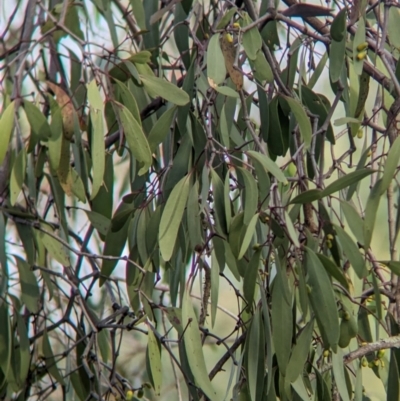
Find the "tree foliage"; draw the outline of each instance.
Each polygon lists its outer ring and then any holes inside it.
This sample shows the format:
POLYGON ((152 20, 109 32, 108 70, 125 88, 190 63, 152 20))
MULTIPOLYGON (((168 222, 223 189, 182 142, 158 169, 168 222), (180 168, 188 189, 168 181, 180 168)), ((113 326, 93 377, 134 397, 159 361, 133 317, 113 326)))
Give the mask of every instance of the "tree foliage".
POLYGON ((0 215, 0 399, 148 399, 272 401, 278 400, 367 400, 372 383, 382 382, 387 400, 399 400, 400 265, 396 244, 400 224, 398 197, 400 67, 400 12, 394 2, 332 2, 332 8, 295 1, 133 0, 38 1, 4 2, 1 20, 0 215))

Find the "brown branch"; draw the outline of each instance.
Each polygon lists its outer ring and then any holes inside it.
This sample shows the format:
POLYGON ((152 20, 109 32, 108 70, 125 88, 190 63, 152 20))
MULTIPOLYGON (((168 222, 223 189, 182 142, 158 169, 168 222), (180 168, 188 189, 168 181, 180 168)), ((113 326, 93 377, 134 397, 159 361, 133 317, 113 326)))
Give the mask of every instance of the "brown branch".
POLYGON ((247 331, 244 331, 241 336, 239 336, 235 342, 229 349, 221 358, 217 363, 209 374, 209 378, 211 381, 222 368, 224 364, 228 361, 234 351, 245 341, 247 333, 247 331))

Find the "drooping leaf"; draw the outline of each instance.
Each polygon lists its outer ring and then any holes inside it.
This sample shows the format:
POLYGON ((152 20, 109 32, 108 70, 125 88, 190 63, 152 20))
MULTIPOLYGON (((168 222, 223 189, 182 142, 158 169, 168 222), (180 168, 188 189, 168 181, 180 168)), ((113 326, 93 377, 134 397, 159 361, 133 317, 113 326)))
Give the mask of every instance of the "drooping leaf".
POLYGON ((2 323, 0 326, 0 367, 2 371, 3 375, 0 375, 0 384, 3 388, 8 372, 11 367, 10 365, 11 359, 11 354, 13 350, 12 346, 12 342, 11 325, 7 304, 3 299, 0 303, 0 320, 2 323))
POLYGON ((360 181, 374 172, 373 170, 369 169, 360 169, 362 170, 357 170, 341 177, 326 187, 322 192, 322 196, 328 196, 332 194, 350 186, 351 185, 360 181))
POLYGON ((272 291, 271 319, 273 331, 272 332, 274 347, 280 372, 285 376, 289 361, 291 348, 293 327, 292 304, 291 306, 290 294, 288 294, 287 285, 283 280, 287 280, 286 276, 279 265, 277 268, 277 273, 272 291))
POLYGON ((225 80, 226 72, 224 58, 221 48, 220 43, 220 34, 214 34, 210 39, 208 44, 207 53, 207 75, 210 86, 214 88, 219 85, 225 80))
POLYGON ((342 70, 344 67, 345 56, 346 46, 346 38, 344 35, 341 41, 332 40, 330 48, 330 52, 329 56, 330 62, 329 68, 330 78, 333 83, 337 82, 341 76, 342 70))
POLYGON ((154 97, 158 96, 163 98, 179 106, 183 106, 187 104, 190 100, 188 94, 184 91, 171 83, 161 78, 152 76, 148 76, 140 75, 140 77, 146 90, 149 92, 150 96, 154 97))
POLYGON ((52 350, 47 330, 45 330, 43 334, 42 345, 43 352, 45 357, 45 361, 46 367, 55 380, 62 385, 66 385, 65 384, 64 380, 56 364, 56 360, 54 356, 54 354, 52 350))
POLYGON ((56 261, 65 266, 69 266, 70 264, 68 253, 66 248, 61 241, 57 239, 58 237, 51 229, 49 226, 44 226, 45 231, 40 231, 35 229, 36 234, 46 249, 49 253, 56 261))
POLYGON ((198 323, 196 316, 194 312, 188 289, 186 287, 182 302, 182 324, 184 328, 184 343, 189 366, 192 373, 195 379, 196 383, 207 396, 209 398, 213 401, 217 401, 218 399, 215 391, 209 379, 205 362, 198 323))
POLYGON ((251 307, 253 302, 256 288, 256 285, 260 263, 260 257, 261 251, 259 250, 253 253, 253 255, 249 263, 244 276, 243 285, 243 294, 247 304, 251 307))
POLYGON ((11 172, 10 183, 10 201, 11 205, 15 205, 15 204, 22 189, 26 173, 27 156, 26 153, 25 148, 22 148, 15 159, 13 167, 11 172))
POLYGON ((341 350, 337 350, 339 351, 332 354, 332 361, 333 371, 337 388, 340 395, 343 401, 350 401, 349 393, 348 392, 346 382, 344 369, 345 369, 343 362, 343 358, 341 350))
POLYGON ((0 142, 3 146, 0 146, 0 166, 2 165, 7 152, 7 151, 14 125, 14 102, 11 102, 4 111, 1 117, 0 122, 0 142))
MULTIPOLYGON (((262 46, 262 39, 257 26, 256 26, 246 31, 243 35, 243 46, 247 55, 249 59, 254 60, 257 58, 257 54, 260 50, 262 46)), ((248 15, 249 14, 245 14, 244 21, 245 27, 253 22, 248 15)))
POLYGON ((400 10, 396 7, 391 7, 389 8, 388 29, 388 34, 392 45, 398 49, 400 49, 400 24, 399 26, 400 10))
POLYGON ((331 27, 331 35, 332 39, 338 42, 342 41, 345 35, 346 29, 346 25, 347 9, 343 8, 336 16, 333 21, 331 27))
POLYGON ((91 153, 93 168, 93 178, 91 198, 92 199, 96 196, 100 188, 103 183, 103 179, 105 167, 105 152, 104 135, 105 131, 104 120, 104 105, 98 89, 95 80, 91 80, 93 81, 88 85, 88 89, 87 93, 90 106, 90 116, 92 124, 91 147, 91 153))
POLYGON ((349 260, 358 277, 363 279, 367 275, 367 271, 364 258, 360 253, 358 248, 348 233, 339 226, 338 225, 334 225, 336 232, 340 242, 342 248, 346 256, 349 260))
POLYGON ((137 160, 143 164, 143 165, 139 171, 139 175, 144 175, 152 164, 152 157, 150 147, 145 135, 144 134, 142 128, 136 120, 131 113, 125 106, 121 104, 116 104, 120 112, 119 114, 124 131, 127 142, 132 153, 137 160))
POLYGON ((259 217, 259 215, 257 212, 251 219, 249 223, 246 227, 245 233, 241 244, 239 253, 238 258, 239 260, 243 257, 249 246, 255 231, 256 225, 258 221, 259 217))
POLYGON ((309 298, 319 326, 322 334, 323 340, 327 342, 324 346, 331 347, 334 352, 336 352, 340 333, 339 318, 335 298, 330 280, 323 266, 316 255, 311 249, 306 247, 306 262, 308 278, 307 282, 309 286, 309 298))
POLYGON ((292 112, 294 115, 299 126, 300 132, 303 140, 305 144, 305 148, 307 149, 311 146, 312 131, 311 124, 309 119, 303 107, 299 102, 292 98, 287 96, 283 96, 288 103, 290 107, 292 112))
POLYGON ((28 309, 32 314, 36 314, 39 309, 39 300, 40 294, 38 285, 37 280, 29 265, 26 261, 16 255, 15 257, 17 264, 20 279, 21 291, 21 296, 22 300, 28 309))
POLYGON ((264 155, 261 154, 255 151, 246 151, 247 155, 252 159, 254 159, 258 161, 264 168, 267 172, 271 173, 278 181, 283 183, 285 184, 287 183, 287 179, 276 163, 271 160, 268 156, 264 155))
POLYGON ((314 320, 311 320, 302 330, 299 335, 293 348, 288 365, 286 373, 286 379, 292 384, 299 376, 302 372, 310 349, 310 345, 312 341, 312 336, 314 324, 314 320))
POLYGON ((161 390, 162 378, 162 369, 161 352, 161 348, 160 344, 151 327, 148 327, 148 355, 150 363, 151 373, 152 379, 154 386, 154 390, 157 395, 160 395, 161 390))
POLYGON ((185 176, 179 181, 173 189, 167 201, 161 218, 158 236, 159 240, 160 251, 163 258, 166 261, 170 260, 172 256, 179 229, 188 197, 190 188, 189 183, 190 183, 189 176, 185 176))
POLYGON ((171 124, 174 118, 176 110, 176 107, 172 107, 164 113, 162 115, 153 126, 148 136, 148 140, 149 146, 151 151, 154 151, 158 145, 164 141, 170 131, 171 124))

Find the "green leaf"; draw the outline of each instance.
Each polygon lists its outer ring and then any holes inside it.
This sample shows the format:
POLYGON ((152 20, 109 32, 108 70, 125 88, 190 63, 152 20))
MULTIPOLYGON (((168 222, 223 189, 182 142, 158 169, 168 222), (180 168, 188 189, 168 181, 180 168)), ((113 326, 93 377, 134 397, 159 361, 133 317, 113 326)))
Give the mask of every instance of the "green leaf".
POLYGON ((191 100, 186 92, 169 82, 161 78, 152 76, 148 76, 140 75, 140 77, 146 90, 153 97, 159 96, 179 106, 184 106, 191 100))
POLYGON ((155 394, 159 396, 161 391, 162 375, 161 347, 160 344, 153 331, 151 327, 148 327, 148 353, 150 364, 151 371, 151 375, 153 380, 155 394))
POLYGON ((229 23, 231 19, 234 15, 236 13, 237 9, 236 7, 232 7, 224 14, 220 20, 217 25, 217 30, 225 28, 229 23))
POLYGON ((306 247, 306 257, 307 276, 308 274, 307 282, 309 286, 309 297, 312 308, 316 316, 324 342, 325 347, 331 347, 334 352, 336 352, 340 333, 339 318, 335 299, 331 282, 322 264, 315 253, 310 248, 306 247))
POLYGON ((400 10, 396 7, 389 7, 388 31, 388 33, 391 44, 399 50, 400 48, 400 26, 399 22, 400 18, 400 10))
POLYGON ((348 233, 339 226, 337 225, 332 225, 334 227, 344 253, 349 260, 353 268, 357 275, 360 279, 366 277, 368 272, 365 265, 365 261, 358 248, 348 233))
POLYGON ((318 64, 314 71, 314 72, 309 81, 307 86, 308 86, 309 89, 312 89, 318 81, 325 67, 325 65, 328 59, 328 52, 325 51, 318 64))
POLYGON ((31 313, 34 314, 38 313, 39 309, 39 304, 40 294, 38 285, 36 277, 34 273, 33 273, 29 264, 21 258, 17 256, 15 256, 17 263, 20 281, 21 291, 21 297, 23 302, 31 313))
POLYGON ((2 165, 6 154, 8 149, 8 146, 14 126, 14 109, 15 107, 14 102, 11 102, 4 111, 0 119, 0 144, 1 142, 0 151, 0 166, 2 165))
POLYGON ((333 83, 337 82, 339 80, 344 65, 346 48, 346 37, 344 36, 342 40, 338 41, 332 40, 330 48, 330 64, 329 68, 330 78, 333 83))
POLYGON ((300 204, 309 203, 322 198, 322 191, 318 189, 312 189, 301 193, 294 198, 290 201, 290 204, 300 204))
POLYGON ((328 274, 339 282, 345 288, 349 291, 349 283, 346 278, 344 274, 342 269, 337 266, 331 259, 324 255, 318 252, 317 256, 321 262, 328 274))
MULTIPOLYGON (((254 27, 246 31, 243 35, 243 39, 242 43, 246 53, 249 59, 254 60, 257 58, 257 54, 260 50, 262 46, 262 39, 259 31, 258 26, 254 26, 254 27)), ((244 21, 245 27, 253 22, 249 17, 248 14, 245 14, 244 21)))
MULTIPOLYGON (((106 235, 103 251, 103 256, 111 256, 117 258, 121 255, 126 243, 129 223, 131 221, 130 214, 125 217, 124 224, 117 230, 113 231, 112 225, 110 225, 106 235)), ((101 270, 100 285, 103 285, 106 280, 111 274, 115 267, 118 261, 117 259, 108 259, 104 258, 102 262, 101 270)))
POLYGON ((159 243, 161 255, 165 261, 169 261, 172 256, 179 229, 188 197, 190 188, 189 185, 190 181, 189 176, 185 176, 174 187, 167 201, 161 218, 159 230, 159 243))
POLYGON ((261 250, 257 250, 253 255, 251 259, 245 272, 243 284, 243 294, 246 301, 250 309, 251 308, 254 298, 259 267, 260 267, 260 260, 261 250))
MULTIPOLYGON (((257 393, 259 393, 260 384, 261 380, 259 380, 260 372, 261 369, 261 379, 263 379, 264 373, 264 366, 259 366, 260 355, 263 354, 264 342, 260 335, 261 323, 260 315, 258 311, 254 314, 248 334, 248 338, 246 344, 248 350, 247 359, 247 375, 248 385, 250 393, 250 399, 253 401, 257 401, 257 393)), ((261 384, 263 388, 263 380, 261 384)))
POLYGON ((399 165, 400 155, 400 137, 398 136, 390 148, 386 162, 384 168, 380 189, 382 193, 387 190, 394 177, 394 175, 399 165))
POLYGON ((199 203, 199 192, 198 194, 199 186, 199 182, 196 180, 190 191, 188 199, 186 214, 187 212, 187 218, 188 232, 191 245, 193 250, 198 245, 202 245, 203 243, 202 233, 200 212, 199 203))
POLYGON ((255 60, 250 60, 250 64, 252 68, 254 76, 255 76, 257 80, 261 82, 266 81, 271 84, 274 80, 274 78, 273 73, 271 68, 270 65, 266 59, 264 53, 261 51, 257 51, 257 55, 255 60))
MULTIPOLYGON (((362 74, 363 70, 364 59, 360 60, 358 58, 359 51, 357 48, 359 45, 364 46, 364 45, 366 41, 366 36, 365 21, 363 17, 361 17, 358 21, 357 26, 357 30, 354 36, 353 45, 353 64, 356 74, 360 76, 362 74)), ((355 113, 356 118, 357 117, 359 113, 355 113)))
POLYGON ((239 94, 233 89, 227 86, 218 86, 214 87, 215 90, 225 96, 227 96, 235 98, 239 98, 239 94))
POLYGON ((21 191, 24 181, 26 173, 27 155, 24 147, 18 154, 14 162, 10 178, 10 202, 13 207, 17 201, 19 195, 21 191))
POLYGON ((34 140, 30 139, 29 145, 28 152, 32 150, 39 140, 47 141, 51 136, 51 130, 47 120, 41 111, 31 102, 24 100, 24 109, 30 125, 32 131, 31 135, 35 138, 34 140))
POLYGON ((395 275, 400 276, 400 262, 398 261, 379 261, 379 263, 381 263, 387 266, 395 275))
POLYGON ((345 36, 346 32, 346 24, 347 10, 345 7, 337 14, 332 23, 330 33, 331 31, 331 36, 333 40, 339 42, 343 40, 345 36))
POLYGON ((121 123, 124 130, 125 136, 128 143, 130 149, 133 155, 137 160, 143 164, 143 165, 139 171, 139 175, 144 175, 152 164, 152 156, 149 144, 144 133, 143 132, 142 128, 136 120, 128 109, 123 105, 119 103, 115 102, 119 108, 121 123))
POLYGON ((343 118, 339 118, 334 121, 334 125, 337 126, 346 125, 351 123, 360 124, 361 122, 358 118, 350 117, 341 117, 343 118))
POLYGON ((0 330, 0 367, 4 376, 3 375, 4 379, 2 383, 2 375, 0 375, 0 385, 2 388, 7 376, 10 366, 11 358, 11 354, 13 351, 12 343, 11 324, 7 306, 7 304, 3 298, 0 302, 0 323, 1 321, 0 330))
POLYGON ((298 124, 299 124, 300 133, 302 137, 305 144, 305 149, 309 148, 311 144, 312 134, 312 129, 310 121, 302 105, 296 100, 292 98, 287 96, 282 96, 288 103, 292 112, 294 115, 298 124))
POLYGON ((265 170, 273 175, 280 182, 281 182, 285 184, 287 183, 287 179, 284 174, 274 161, 272 161, 268 156, 264 155, 261 154, 255 151, 247 151, 246 154, 252 159, 257 161, 263 166, 265 170))
POLYGON ((305 362, 306 362, 312 341, 312 337, 314 325, 314 320, 311 320, 302 330, 299 335, 293 348, 286 372, 286 378, 289 382, 293 383, 300 375, 303 371, 305 362))
POLYGON ((56 381, 57 382, 64 386, 65 384, 64 380, 59 371, 57 367, 55 358, 53 353, 47 331, 46 329, 43 334, 42 346, 44 357, 45 355, 45 364, 47 369, 56 381))
POLYGON ((164 141, 171 129, 171 125, 174 120, 175 113, 177 108, 174 106, 162 114, 162 115, 153 126, 148 136, 148 140, 149 146, 151 151, 155 151, 158 145, 164 141))
POLYGON ((382 181, 380 178, 375 184, 371 191, 366 204, 364 222, 363 228, 364 236, 364 245, 365 249, 369 249, 375 224, 376 216, 382 193, 381 189, 382 181))
POLYGON ((396 358, 396 350, 392 349, 390 351, 390 357, 389 372, 387 384, 387 396, 386 400, 388 401, 395 400, 399 400, 400 396, 400 384, 399 377, 398 358, 396 358))
POLYGON ((284 212, 285 218, 286 228, 287 228, 290 240, 292 241, 294 245, 298 248, 300 247, 300 244, 298 238, 298 234, 294 226, 291 218, 290 217, 288 212, 286 211, 284 212))
POLYGON ((225 204, 225 190, 224 185, 222 181, 219 176, 214 169, 211 169, 211 178, 213 191, 214 203, 213 207, 217 224, 218 229, 223 233, 227 233, 227 228, 225 204))
POLYGON ((355 209, 350 203, 345 201, 341 201, 341 208, 348 224, 357 241, 361 244, 365 243, 364 242, 363 227, 363 221, 358 213, 355 209))
POLYGON ((207 75, 210 86, 214 88, 224 82, 226 76, 226 72, 225 61, 221 50, 220 43, 220 34, 214 34, 210 39, 208 44, 207 53, 207 75))
POLYGON ((132 93, 124 83, 116 79, 115 80, 115 81, 119 90, 122 103, 126 106, 138 123, 140 125, 142 125, 141 120, 140 112, 135 98, 132 93))
POLYGON ((348 187, 353 184, 357 183, 374 172, 374 170, 368 169, 360 169, 362 170, 357 170, 341 177, 326 187, 322 192, 321 197, 329 196, 330 195, 343 189, 348 187))
POLYGON ((20 382, 22 383, 26 380, 27 374, 28 376, 31 360, 30 349, 30 345, 27 328, 24 322, 23 318, 20 314, 16 314, 17 318, 17 329, 19 337, 20 359, 20 370, 19 374, 20 382))
POLYGON ((60 241, 55 238, 59 238, 54 234, 49 226, 43 226, 48 233, 41 231, 35 229, 36 234, 44 246, 51 256, 53 258, 58 262, 64 266, 69 266, 70 262, 67 249, 65 247, 60 241), (53 234, 53 236, 49 234, 53 234))
POLYGON ((105 168, 105 150, 104 135, 105 131, 104 120, 104 105, 95 81, 93 80, 88 86, 87 94, 90 107, 90 116, 92 124, 91 141, 91 153, 93 177, 91 199, 95 197, 103 183, 103 180, 105 168))
POLYGON ((183 295, 182 306, 182 324, 184 328, 184 344, 190 369, 195 379, 196 385, 213 401, 220 401, 209 379, 202 349, 202 345, 200 333, 196 316, 194 312, 189 293, 187 287, 183 295))
POLYGON ((332 353, 332 364, 336 385, 342 400, 345 401, 350 401, 348 392, 346 382, 344 371, 345 367, 343 363, 343 356, 341 350, 338 350, 338 352, 332 353))
POLYGON ((258 199, 258 190, 256 182, 254 178, 251 173, 247 170, 243 168, 237 167, 236 170, 241 177, 244 183, 244 204, 243 208, 244 212, 244 224, 247 226, 254 215, 256 211, 258 199))
POLYGON ((286 375, 286 371, 289 361, 291 348, 293 325, 292 306, 285 285, 284 280, 287 280, 286 275, 280 271, 281 267, 277 265, 277 269, 278 271, 275 278, 272 291, 272 296, 271 317, 273 330, 272 334, 275 351, 280 372, 284 375, 286 375))
POLYGON ((111 223, 110 219, 99 213, 93 211, 85 210, 86 213, 92 225, 100 234, 105 235, 106 235, 111 223))
POLYGON ((238 257, 238 261, 239 260, 243 257, 247 250, 254 235, 257 222, 258 222, 259 215, 257 212, 251 219, 247 227, 246 228, 245 234, 241 245, 238 257))

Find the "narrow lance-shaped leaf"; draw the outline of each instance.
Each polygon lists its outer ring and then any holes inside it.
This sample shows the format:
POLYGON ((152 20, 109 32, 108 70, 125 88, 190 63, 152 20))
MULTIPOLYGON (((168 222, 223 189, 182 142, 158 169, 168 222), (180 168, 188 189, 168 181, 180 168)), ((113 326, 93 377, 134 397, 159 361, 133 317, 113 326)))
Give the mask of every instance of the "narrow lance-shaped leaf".
POLYGON ((0 167, 4 160, 7 151, 11 136, 14 125, 14 101, 8 105, 8 106, 3 113, 0 120, 0 144, 1 142, 0 151, 0 167))
POLYGON ((91 141, 91 153, 93 177, 93 181, 91 199, 93 199, 97 194, 103 182, 103 178, 105 169, 105 152, 104 133, 105 131, 103 113, 104 115, 104 105, 95 80, 93 80, 88 86, 88 99, 90 106, 90 116, 92 124, 91 141))
POLYGON ((312 129, 310 121, 302 105, 296 100, 287 96, 283 96, 288 103, 294 116, 295 116, 296 120, 299 125, 300 133, 302 137, 305 144, 306 149, 310 148, 311 143, 312 133, 312 129))
POLYGON ((165 261, 169 261, 172 256, 179 229, 189 193, 189 182, 190 184, 189 176, 185 176, 174 187, 168 199, 161 218, 159 230, 159 243, 161 255, 165 261))
POLYGON ((264 155, 261 154, 255 151, 246 151, 247 155, 251 158, 256 160, 263 166, 266 171, 271 173, 278 181, 283 183, 285 184, 287 183, 287 179, 281 170, 275 162, 271 160, 268 156, 264 155))
POLYGON ((162 114, 162 115, 153 126, 148 136, 148 140, 149 146, 151 151, 154 151, 158 145, 164 141, 170 131, 170 127, 174 117, 176 111, 176 107, 173 107, 168 110, 162 114))
POLYGON ((38 312, 39 308, 39 300, 40 294, 38 285, 37 280, 29 265, 26 261, 19 257, 15 256, 19 273, 21 290, 21 296, 22 300, 25 304, 29 311, 34 314, 38 312))
POLYGON ((26 153, 25 148, 22 148, 15 159, 11 174, 10 181, 10 201, 11 205, 15 204, 21 191, 24 181, 26 173, 26 169, 27 157, 26 153))
POLYGON ((348 233, 339 226, 338 225, 334 225, 336 232, 343 250, 346 256, 349 260, 354 270, 359 278, 364 278, 368 272, 365 265, 365 261, 358 248, 348 233))
POLYGON ((210 86, 214 88, 225 80, 226 72, 224 57, 220 45, 220 34, 216 34, 211 37, 208 44, 207 53, 207 75, 210 86))
POLYGON ((180 106, 186 105, 190 101, 188 94, 184 91, 176 86, 165 80, 161 78, 152 76, 139 75, 144 85, 146 90, 149 90, 151 94, 155 94, 165 99, 170 102, 180 106))
POLYGON ((161 350, 159 346, 159 343, 151 327, 148 327, 148 353, 150 362, 151 374, 153 380, 154 386, 154 390, 157 395, 160 395, 161 390, 162 376, 162 367, 161 354, 161 350))
POLYGON ((209 378, 202 349, 202 344, 197 319, 193 309, 193 308, 188 290, 186 287, 182 302, 182 324, 184 328, 184 344, 190 369, 195 379, 196 383, 207 396, 209 398, 213 401, 219 400, 209 378))
POLYGON ((338 311, 333 291, 331 282, 323 266, 316 255, 311 249, 306 247, 307 256, 306 261, 309 290, 309 296, 313 311, 316 315, 318 324, 320 327, 323 339, 328 342, 325 346, 331 347, 334 352, 336 352, 340 332, 338 311))
POLYGON ((141 127, 131 113, 125 106, 121 104, 116 102, 118 108, 120 112, 120 118, 129 147, 133 155, 137 160, 143 164, 143 165, 139 171, 139 175, 144 175, 152 164, 152 157, 150 147, 141 127))

